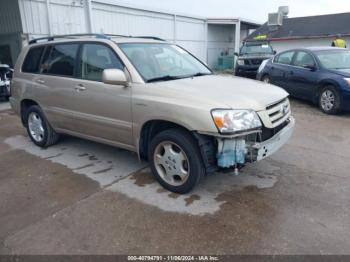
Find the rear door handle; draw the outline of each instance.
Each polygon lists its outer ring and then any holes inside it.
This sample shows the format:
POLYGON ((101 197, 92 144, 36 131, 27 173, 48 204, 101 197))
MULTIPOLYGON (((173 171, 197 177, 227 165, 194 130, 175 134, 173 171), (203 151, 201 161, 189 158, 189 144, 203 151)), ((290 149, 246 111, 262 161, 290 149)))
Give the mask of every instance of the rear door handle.
POLYGON ((76 91, 80 92, 81 91, 85 91, 86 89, 86 87, 82 84, 80 84, 76 86, 75 89, 76 91))
POLYGON ((37 79, 36 82, 40 84, 45 84, 45 80, 41 79, 37 79))

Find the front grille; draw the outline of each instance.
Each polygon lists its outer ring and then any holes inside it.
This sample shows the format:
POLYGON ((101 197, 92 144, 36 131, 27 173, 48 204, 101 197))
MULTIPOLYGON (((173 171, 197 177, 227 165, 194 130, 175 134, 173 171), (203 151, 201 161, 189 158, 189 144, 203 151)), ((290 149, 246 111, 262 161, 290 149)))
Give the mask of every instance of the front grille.
POLYGON ((290 123, 290 120, 288 119, 286 120, 276 127, 274 128, 268 128, 264 127, 263 126, 262 131, 258 136, 257 142, 263 142, 267 140, 268 140, 274 136, 278 133, 290 123))
POLYGON ((274 128, 278 126, 285 121, 290 116, 291 112, 290 104, 288 98, 285 99, 272 105, 268 106, 266 110, 272 125, 274 128))
POLYGON ((261 64, 263 60, 259 59, 251 59, 250 61, 252 65, 261 65, 261 64))

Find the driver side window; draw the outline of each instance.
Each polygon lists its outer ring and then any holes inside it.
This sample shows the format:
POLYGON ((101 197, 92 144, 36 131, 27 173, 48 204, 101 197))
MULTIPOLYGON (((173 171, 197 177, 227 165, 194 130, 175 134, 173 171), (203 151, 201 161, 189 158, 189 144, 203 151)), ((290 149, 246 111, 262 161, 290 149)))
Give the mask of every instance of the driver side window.
POLYGON ((315 66, 315 62, 312 56, 310 54, 301 51, 297 53, 294 63, 295 66, 302 67, 304 68, 310 66, 314 67, 315 66))
POLYGON ((104 45, 100 44, 84 44, 82 49, 81 60, 81 78, 86 80, 97 81, 102 82, 102 74, 104 69, 119 69, 123 70, 123 66, 121 62, 114 52, 108 47, 104 45))

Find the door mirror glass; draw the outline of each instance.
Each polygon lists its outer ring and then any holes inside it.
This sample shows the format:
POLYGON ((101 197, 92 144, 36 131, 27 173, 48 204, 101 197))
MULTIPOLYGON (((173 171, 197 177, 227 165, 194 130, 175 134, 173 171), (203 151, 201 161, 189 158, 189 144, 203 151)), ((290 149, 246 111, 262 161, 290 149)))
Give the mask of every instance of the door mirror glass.
POLYGON ((102 79, 103 83, 108 84, 114 85, 118 85, 127 86, 128 84, 127 78, 125 74, 122 70, 118 69, 104 69, 102 75, 102 79))
POLYGON ((303 67, 310 70, 311 71, 316 71, 316 66, 314 65, 304 65, 303 67))

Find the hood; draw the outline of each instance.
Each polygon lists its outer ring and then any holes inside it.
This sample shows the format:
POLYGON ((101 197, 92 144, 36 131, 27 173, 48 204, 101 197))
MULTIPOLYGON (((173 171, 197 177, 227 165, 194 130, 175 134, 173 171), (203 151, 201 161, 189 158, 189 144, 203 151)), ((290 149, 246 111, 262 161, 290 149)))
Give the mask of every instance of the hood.
POLYGON ((333 70, 328 70, 331 72, 339 75, 345 77, 350 77, 350 69, 339 69, 335 70, 335 69, 333 70))
POLYGON ((267 106, 282 100, 288 96, 287 92, 280 88, 272 85, 257 81, 228 75, 210 75, 198 77, 189 78, 172 81, 152 83, 149 85, 155 85, 157 94, 168 98, 170 96, 175 99, 184 100, 188 103, 193 103, 194 106, 210 106, 216 108, 245 109, 251 109, 257 111, 265 110, 267 106))

